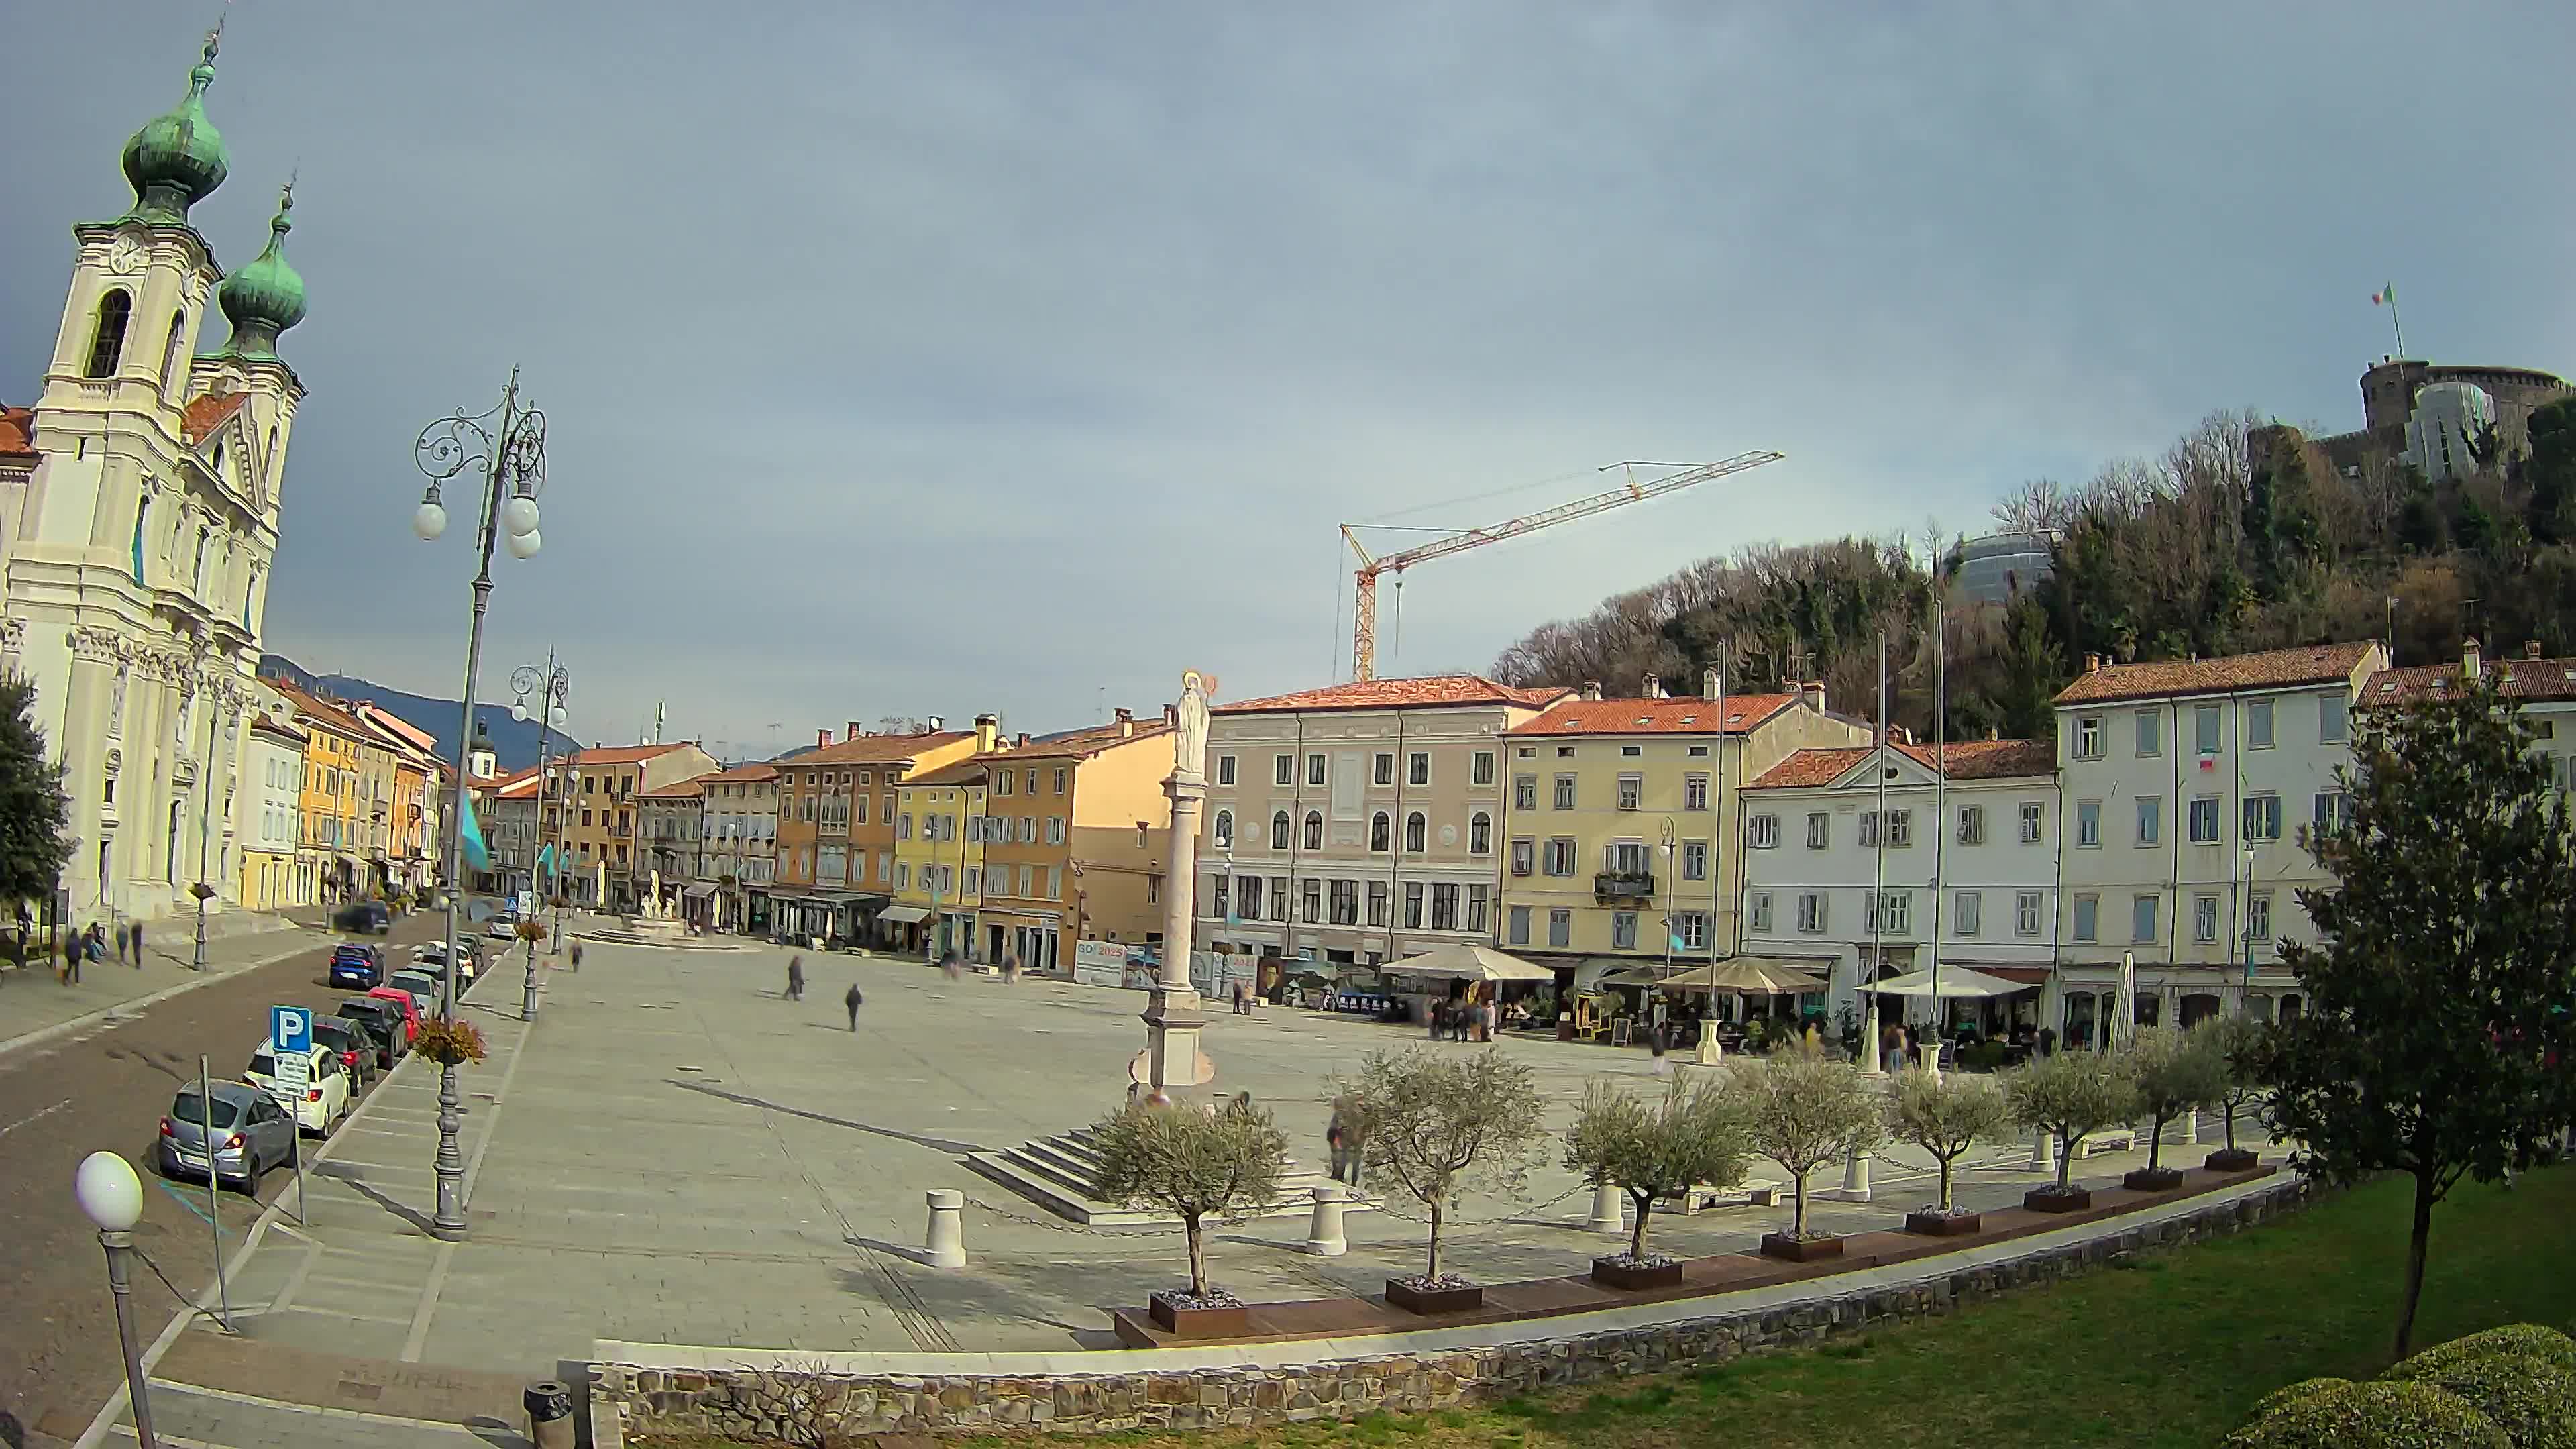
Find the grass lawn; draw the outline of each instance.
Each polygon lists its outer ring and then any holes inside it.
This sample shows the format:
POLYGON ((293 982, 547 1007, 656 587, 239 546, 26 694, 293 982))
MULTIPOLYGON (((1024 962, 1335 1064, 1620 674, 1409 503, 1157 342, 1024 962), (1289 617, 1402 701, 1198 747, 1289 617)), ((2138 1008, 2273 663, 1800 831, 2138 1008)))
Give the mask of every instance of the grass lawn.
MULTIPOLYGON (((1065 1442, 1269 1449, 1301 1445, 1402 1443, 1427 1449, 1649 1449, 1698 1444, 1806 1449, 2029 1445, 2211 1446, 2269 1389, 2316 1375, 2366 1377, 2385 1366, 2403 1263, 2411 1183, 2390 1180, 2334 1199, 2270 1227, 2004 1298, 1962 1313, 1799 1352, 1748 1357, 1723 1366, 1576 1389, 1491 1407, 1244 1432, 1112 1435, 1065 1442)), ((2576 1330, 2576 1166, 2527 1173, 2513 1191, 2464 1182, 2437 1211, 2416 1342, 2418 1348, 2502 1323, 2528 1320, 2576 1330)))

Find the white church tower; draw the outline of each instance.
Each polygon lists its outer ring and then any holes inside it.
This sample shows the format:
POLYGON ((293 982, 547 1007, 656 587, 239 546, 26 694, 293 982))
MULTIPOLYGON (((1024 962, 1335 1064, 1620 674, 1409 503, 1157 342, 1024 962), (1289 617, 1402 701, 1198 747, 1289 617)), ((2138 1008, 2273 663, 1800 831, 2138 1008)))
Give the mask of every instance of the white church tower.
POLYGON ((284 461, 303 385, 277 352, 278 336, 305 316, 303 282, 283 256, 293 194, 282 193, 266 250, 228 279, 187 213, 226 179, 229 157, 202 104, 214 76, 219 32, 209 37, 180 104, 135 134, 121 156, 135 204, 115 220, 74 226, 78 247, 59 335, 29 427, 37 462, 22 482, 0 481, 0 554, 6 604, 0 663, 35 682, 39 723, 64 767, 74 851, 63 880, 73 923, 195 910, 189 886, 203 880, 227 903, 240 893, 234 819, 238 769, 251 716, 266 586, 276 545, 284 461), (198 356, 211 293, 229 323, 229 341, 198 356))

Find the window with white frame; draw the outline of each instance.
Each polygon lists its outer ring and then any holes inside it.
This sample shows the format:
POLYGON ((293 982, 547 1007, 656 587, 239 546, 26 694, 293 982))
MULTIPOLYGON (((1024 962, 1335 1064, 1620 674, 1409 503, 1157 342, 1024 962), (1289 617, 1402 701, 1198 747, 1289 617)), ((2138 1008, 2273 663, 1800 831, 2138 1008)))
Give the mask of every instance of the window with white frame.
POLYGON ((1367 883, 1366 924, 1373 927, 1382 927, 1388 924, 1389 882, 1373 880, 1367 883))
POLYGON ((1457 930, 1458 926, 1459 884, 1451 882, 1435 882, 1431 888, 1431 905, 1430 930, 1457 930))
POLYGON ((2194 896, 2193 935, 2195 942, 2206 944, 2214 943, 2218 940, 2220 915, 2220 898, 2214 894, 2202 893, 2194 896))
POLYGON ((2273 934, 2272 917, 2272 895, 2267 892, 2255 892, 2247 898, 2246 938, 2249 944, 2249 956, 2253 947, 2270 943, 2273 934))
POLYGON ((1672 917, 1673 934, 1682 947, 1695 951, 1706 950, 1709 938, 1709 918, 1706 912, 1690 911, 1678 913, 1672 917))
POLYGON ((1491 888, 1487 883, 1477 882, 1466 885, 1466 913, 1462 928, 1470 932, 1481 933, 1487 930, 1491 900, 1491 888))
POLYGON ((2135 752, 2139 757, 2158 757, 2161 753, 2161 714, 2159 710, 2139 710, 2134 714, 2135 752))
POLYGON ((1340 925, 1357 925, 1359 918, 1359 881, 1344 879, 1330 881, 1330 890, 1328 923, 1340 925))
POLYGON ((1611 916, 1612 932, 1612 950, 1634 950, 1637 945, 1637 913, 1632 911, 1614 911, 1611 916))
POLYGON ((1806 847, 1812 850, 1821 850, 1830 847, 1831 817, 1829 812, 1809 812, 1806 818, 1806 847))
POLYGON ((1214 813, 1212 832, 1214 842, 1217 848, 1224 849, 1231 848, 1233 841, 1233 815, 1231 810, 1221 809, 1214 813))
POLYGON ((1571 810, 1576 808, 1577 794, 1577 777, 1572 774, 1559 774, 1554 778, 1553 808, 1557 810, 1571 810))
POLYGON ((2161 812, 2162 800, 2160 796, 2139 796, 2135 802, 2136 829, 2135 843, 2142 847, 2159 845, 2161 840, 2161 812))
POLYGON ((1306 782, 1307 786, 1320 787, 1327 783, 1327 756, 1321 753, 1310 753, 1307 757, 1306 782))
POLYGON ((2076 844, 2081 848, 2094 848, 2100 845, 2100 830, 2101 802, 2097 800, 2079 800, 2077 804, 2077 835, 2076 844))
POLYGON ((2132 943, 2154 943, 2158 938, 2160 894, 2142 893, 2133 896, 2132 943))
POLYGON ((1270 845, 1273 850, 1285 850, 1290 848, 1291 840, 1291 821, 1288 812, 1282 810, 1274 812, 1271 820, 1270 845))
POLYGON ((1480 787, 1492 786, 1496 779, 1495 753, 1491 751, 1475 751, 1471 756, 1471 784, 1480 787))
POLYGON ((2083 716, 2075 722, 2074 756, 2079 759, 2092 760, 2103 758, 2104 719, 2100 716, 2083 716))
POLYGON ((1641 808, 1642 798, 1642 775, 1624 774, 1617 778, 1617 808, 1623 811, 1635 811, 1641 808))
POLYGON ((2078 894, 2073 899, 2072 937, 2075 941, 2089 943, 2098 941, 2098 919, 2099 897, 2093 894, 2078 894))
POLYGON ((1888 812, 1887 837, 1890 848, 1904 848, 1911 846, 1911 809, 1896 809, 1888 812))
POLYGON ((1779 821, 1776 815, 1758 814, 1748 817, 1747 825, 1749 844, 1756 849, 1773 849, 1778 845, 1779 821))
POLYGON ((1534 839, 1520 838, 1510 841, 1509 853, 1511 873, 1517 877, 1526 877, 1534 873, 1535 865, 1536 847, 1534 839))
POLYGON ((2044 902, 2043 893, 2038 891, 2019 891, 2015 898, 2015 931, 2017 936, 2028 938, 2040 935, 2042 930, 2044 902))
POLYGON ((1416 751, 1408 754, 1407 781, 1409 787, 1427 787, 1431 782, 1431 755, 1427 752, 1416 751))
POLYGON ((1877 849, 1883 840, 1882 818, 1879 811, 1865 811, 1859 815, 1856 842, 1859 847, 1865 849, 1877 849))
POLYGON ((1796 928, 1801 934, 1821 934, 1827 929, 1828 919, 1827 900, 1823 892, 1810 891, 1799 893, 1796 900, 1796 928))
POLYGON ((1487 812, 1480 810, 1470 815, 1468 838, 1469 854, 1482 856, 1491 852, 1492 836, 1492 818, 1487 812))
POLYGON ((1377 786, 1392 787, 1395 783, 1395 754, 1389 751, 1375 753, 1372 762, 1372 783, 1377 786))
POLYGON ((1310 811, 1306 815, 1302 832, 1304 849, 1310 851, 1322 849, 1323 821, 1320 811, 1310 811))
POLYGON ((1956 892, 1953 901, 1953 930, 1955 935, 1964 938, 1974 938, 1981 934, 1982 899, 1980 892, 1972 890, 1956 892))
POLYGON ((1318 880, 1309 878, 1301 883, 1300 919, 1307 924, 1320 924, 1322 905, 1322 883, 1318 880))
MULTIPOLYGON (((1218 756, 1217 765, 1217 784, 1221 786, 1231 786, 1237 784, 1237 757, 1231 754, 1218 756)), ((1001 778, 1002 789, 1001 793, 1008 794, 1008 772, 1004 772, 1001 778)))
POLYGON ((1423 927, 1424 884, 1420 882, 1405 882, 1403 892, 1403 908, 1402 925, 1408 929, 1419 929, 1423 927))
POLYGON ((1513 806, 1514 810, 1535 811, 1537 802, 1536 775, 1515 775, 1513 785, 1513 806))
POLYGON ((2243 802, 2243 838, 2249 841, 2276 841, 2281 837, 2282 823, 2281 801, 2277 794, 2248 795, 2243 802))
POLYGON ((1576 842, 1572 837, 1555 837, 1546 841, 1545 874, 1552 877, 1570 877, 1575 874, 1576 842))
POLYGON ((2340 690, 2319 696, 2320 716, 2319 743, 2336 744, 2347 742, 2349 733, 2349 705, 2346 697, 2340 690))
POLYGON ((1279 754, 1274 757, 1274 783, 1279 786, 1292 786, 1295 781, 1295 757, 1290 754, 1279 754))
POLYGON ((1388 853, 1392 848, 1392 817, 1388 812, 1380 811, 1373 815, 1370 827, 1369 848, 1374 853, 1388 853))
POLYGON ((2188 838, 2192 844, 2214 844, 2219 842, 2221 830, 2220 799, 2214 795, 2194 796, 2188 803, 2188 838))
POLYGON ((2319 832, 2342 828, 2350 823, 2350 804, 2348 795, 2343 790, 2331 790, 2317 793, 2312 803, 2312 827, 2319 832))
POLYGON ((1698 812, 1710 809, 1709 776, 1703 772, 1693 772, 1685 776, 1683 807, 1685 811, 1698 812))
POLYGON ((1747 913, 1750 930, 1759 933, 1769 933, 1772 928, 1772 893, 1768 891, 1754 891, 1747 894, 1747 913))
POLYGON ((1700 840, 1686 840, 1681 843, 1680 855, 1682 880, 1692 882, 1708 880, 1708 842, 1700 840))
POLYGON ((2019 805, 2020 841, 2026 844, 2042 842, 2045 830, 2045 803, 2040 801, 2024 801, 2019 805))
POLYGON ((1422 812, 1408 812, 1405 827, 1405 849, 1407 853, 1421 853, 1427 846, 1427 818, 1422 812))
POLYGON ((1956 837, 1957 844, 1972 846, 1982 844, 1984 838, 1983 817, 1983 807, 1978 805, 1965 805, 1959 809, 1956 837))

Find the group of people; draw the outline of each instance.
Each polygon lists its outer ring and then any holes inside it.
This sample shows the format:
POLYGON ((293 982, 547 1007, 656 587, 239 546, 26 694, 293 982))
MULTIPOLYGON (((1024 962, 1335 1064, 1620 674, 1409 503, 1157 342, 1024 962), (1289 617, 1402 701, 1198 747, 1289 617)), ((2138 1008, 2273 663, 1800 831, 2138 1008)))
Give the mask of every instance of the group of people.
POLYGON ((1493 1000, 1449 999, 1433 1003, 1430 1014, 1430 1039, 1490 1042, 1500 1021, 1499 1008, 1493 1000))
MULTIPOLYGON (((95 920, 84 930, 63 936, 56 973, 63 986, 80 985, 83 963, 103 962, 112 953, 118 962, 141 968, 144 948, 144 928, 140 922, 118 922, 112 932, 95 920)), ((32 927, 23 915, 19 923, 18 955, 22 964, 30 958, 32 927)))

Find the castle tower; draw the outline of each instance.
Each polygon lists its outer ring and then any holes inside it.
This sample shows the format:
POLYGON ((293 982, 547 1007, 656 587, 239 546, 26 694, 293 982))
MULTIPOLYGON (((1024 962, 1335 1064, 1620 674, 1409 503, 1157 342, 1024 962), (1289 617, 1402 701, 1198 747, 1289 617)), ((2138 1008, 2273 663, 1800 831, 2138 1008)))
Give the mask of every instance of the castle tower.
POLYGON ((230 156, 205 110, 221 33, 210 34, 178 104, 134 133, 120 159, 134 202, 114 220, 75 225, 75 256, 57 341, 30 419, 35 465, 22 486, 0 485, 0 585, 7 601, 0 662, 36 683, 39 721, 64 769, 75 849, 63 882, 75 921, 195 909, 187 887, 202 879, 225 901, 239 898, 236 811, 257 808, 236 779, 251 713, 266 578, 276 545, 285 443, 302 387, 275 349, 278 335, 304 317, 303 284, 283 256, 291 196, 283 197, 267 250, 229 282, 189 212, 227 178, 230 156), (233 340, 208 358, 193 355, 217 284, 233 340))

